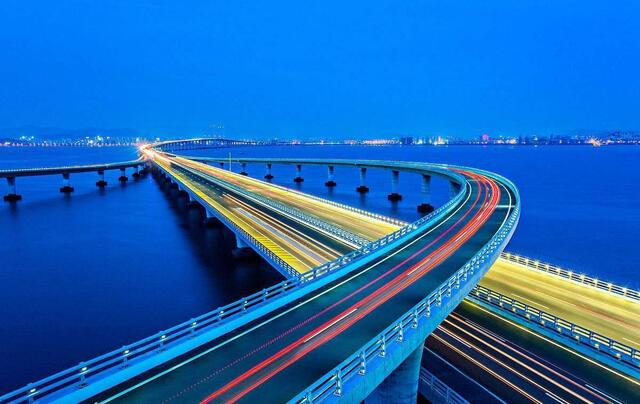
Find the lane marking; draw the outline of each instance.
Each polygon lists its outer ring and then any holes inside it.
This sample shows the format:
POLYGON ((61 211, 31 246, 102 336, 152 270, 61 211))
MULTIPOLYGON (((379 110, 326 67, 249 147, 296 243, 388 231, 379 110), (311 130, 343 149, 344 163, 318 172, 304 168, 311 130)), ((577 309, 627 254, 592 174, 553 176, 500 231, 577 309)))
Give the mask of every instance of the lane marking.
POLYGON ((345 314, 328 325, 315 333, 303 341, 303 343, 306 343, 317 336, 325 331, 352 314, 358 310, 358 308, 354 308, 354 309, 345 314))

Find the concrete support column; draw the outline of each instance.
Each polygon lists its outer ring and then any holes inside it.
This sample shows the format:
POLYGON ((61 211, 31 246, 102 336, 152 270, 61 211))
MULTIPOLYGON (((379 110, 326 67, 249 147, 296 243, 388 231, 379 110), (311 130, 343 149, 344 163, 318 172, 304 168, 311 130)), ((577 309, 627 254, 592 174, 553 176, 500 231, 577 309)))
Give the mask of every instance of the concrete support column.
POLYGON ((402 197, 398 192, 399 175, 399 171, 397 170, 392 170, 391 187, 391 192, 388 196, 388 200, 393 201, 398 201, 402 199, 402 197))
POLYGON ((71 186, 70 181, 70 174, 68 173, 63 173, 62 176, 63 176, 62 187, 60 188, 60 192, 65 193, 70 193, 74 191, 74 188, 71 186))
POLYGON ((297 183, 300 183, 304 181, 304 180, 301 175, 301 170, 302 166, 299 164, 297 164, 296 167, 296 176, 293 181, 297 183))
POLYGON ((120 175, 118 179, 119 181, 123 183, 128 181, 128 177, 126 175, 126 169, 124 168, 120 168, 120 175))
POLYGON ((272 165, 271 163, 267 163, 266 165, 267 171, 265 176, 264 177, 265 179, 270 180, 274 178, 274 177, 272 174, 272 165))
POLYGON ((241 170, 240 175, 242 175, 247 176, 248 174, 246 170, 246 163, 242 162, 244 163, 241 163, 241 170))
POLYGON ((10 202, 14 202, 18 201, 22 199, 21 195, 17 194, 15 182, 15 177, 7 177, 7 181, 8 191, 7 195, 4 196, 4 201, 10 202))
POLYGON ((218 227, 222 225, 222 223, 212 212, 207 209, 205 209, 205 213, 206 217, 204 220, 204 224, 208 227, 218 227))
POLYGON ((236 248, 240 248, 239 249, 243 248, 247 248, 249 247, 243 239, 241 238, 236 234, 235 239, 236 237, 236 248))
POLYGON ((133 172, 132 177, 137 178, 141 177, 140 176, 140 174, 138 166, 134 166, 134 174, 133 172))
POLYGON ((104 171, 102 170, 97 171, 99 178, 95 185, 101 188, 105 187, 107 184, 106 180, 105 182, 104 171))
POLYGON ((332 165, 328 166, 328 179, 325 183, 326 186, 329 187, 333 187, 337 185, 337 184, 334 180, 334 166, 330 166, 332 165))
POLYGON ((365 401, 366 404, 390 403, 411 404, 415 404, 417 399, 419 376, 423 347, 421 343, 412 354, 411 353, 369 396, 365 401))
POLYGON ((357 192, 361 193, 365 193, 369 192, 369 189, 366 185, 366 176, 367 168, 365 167, 361 167, 360 170, 359 176, 360 180, 360 184, 356 189, 357 192))
POLYGON ((423 213, 431 213, 434 209, 430 202, 431 192, 431 175, 422 174, 421 195, 421 203, 417 207, 418 212, 423 213))

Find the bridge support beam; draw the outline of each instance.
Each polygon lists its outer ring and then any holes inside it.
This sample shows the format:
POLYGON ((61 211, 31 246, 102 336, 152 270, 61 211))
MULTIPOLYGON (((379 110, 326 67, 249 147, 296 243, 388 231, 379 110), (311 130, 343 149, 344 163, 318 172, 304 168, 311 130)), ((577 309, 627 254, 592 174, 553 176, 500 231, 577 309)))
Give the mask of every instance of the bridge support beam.
POLYGON ((431 213, 434 209, 433 204, 432 206, 430 202, 431 186, 431 175, 422 174, 421 193, 421 203, 417 207, 418 212, 426 214, 431 213))
POLYGON ((139 178, 140 176, 140 174, 138 166, 134 166, 134 173, 132 175, 133 178, 139 178))
POLYGON ((330 165, 328 167, 328 179, 325 183, 326 186, 332 188, 330 187, 335 187, 337 184, 334 179, 334 166, 330 165))
POLYGON ((15 177, 7 177, 8 193, 4 197, 4 201, 9 202, 14 202, 18 201, 22 199, 21 195, 17 194, 15 182, 15 177))
POLYGON ((421 344, 369 395, 365 401, 366 404, 391 403, 413 404, 417 402, 417 397, 419 382, 419 375, 423 350, 423 346, 421 344))
POLYGON ((241 170, 240 175, 248 176, 248 172, 246 170, 246 163, 242 162, 244 163, 241 163, 241 170))
POLYGON ((120 175, 118 179, 121 183, 124 183, 128 181, 128 177, 126 175, 126 170, 125 168, 121 168, 120 171, 120 175))
POLYGON ((360 180, 360 184, 356 189, 356 191, 362 194, 365 193, 369 192, 369 188, 366 185, 366 176, 367 168, 365 167, 361 167, 360 170, 359 176, 360 180))
POLYGON ((403 198, 402 197, 398 192, 399 175, 399 171, 397 170, 392 170, 391 188, 391 192, 388 196, 388 200, 392 201, 393 202, 399 201, 403 198))
POLYGON ((99 178, 97 182, 96 181, 96 186, 102 188, 106 186, 107 186, 107 182, 105 181, 104 172, 103 170, 99 170, 97 173, 99 178))
POLYGON ((302 176, 301 175, 301 171, 302 165, 298 164, 296 164, 296 175, 293 180, 296 183, 302 183, 304 180, 302 176))
POLYGON ((74 190, 70 183, 70 174, 68 173, 63 173, 62 176, 63 176, 62 187, 60 188, 60 192, 63 193, 67 194, 73 192, 74 190))
POLYGON ((265 176, 264 177, 265 179, 270 180, 274 178, 274 177, 272 174, 272 165, 271 163, 267 163, 266 165, 267 171, 265 176))

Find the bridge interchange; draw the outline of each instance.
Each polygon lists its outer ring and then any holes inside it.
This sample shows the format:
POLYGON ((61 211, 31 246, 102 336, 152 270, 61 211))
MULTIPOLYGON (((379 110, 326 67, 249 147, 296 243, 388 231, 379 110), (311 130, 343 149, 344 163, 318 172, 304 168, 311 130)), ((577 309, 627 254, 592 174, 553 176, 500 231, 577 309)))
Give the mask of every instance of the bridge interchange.
MULTIPOLYGON (((369 162, 350 163, 336 160, 281 160, 282 164, 325 164, 408 171, 424 175, 440 175, 461 186, 455 199, 424 220, 409 225, 202 164, 194 159, 153 151, 151 158, 156 166, 195 202, 204 206, 208 217, 217 217, 235 231, 239 247, 250 245, 293 282, 281 288, 278 305, 271 303, 268 310, 248 310, 233 327, 213 324, 214 333, 199 323, 190 327, 200 335, 187 343, 176 338, 174 345, 182 344, 181 353, 148 360, 148 355, 131 355, 125 372, 96 373, 92 381, 90 367, 83 371, 91 381, 81 390, 60 390, 50 397, 132 401, 183 400, 247 400, 271 394, 268 399, 306 401, 334 399, 358 400, 385 394, 383 379, 393 379, 392 369, 398 366, 398 372, 422 352, 422 341, 471 288, 497 256, 517 221, 518 193, 507 180, 484 172, 454 167, 424 165, 419 163, 369 162)), ((265 162, 261 159, 242 159, 246 162, 265 162)), ((228 161, 220 159, 198 159, 209 162, 228 161)))
MULTIPOLYGON (((430 291, 436 290, 469 261, 513 215, 517 195, 508 185, 483 174, 456 168, 454 172, 464 177, 461 202, 440 220, 416 230, 411 237, 397 243, 383 255, 312 291, 263 317, 249 323, 200 347, 197 358, 178 359, 160 369, 150 370, 144 377, 144 381, 121 385, 101 396, 136 401, 159 401, 169 399, 217 401, 254 400, 267 394, 271 401, 286 401, 305 391, 347 358, 357 352, 388 326, 420 303, 430 291)), ((422 352, 422 340, 437 324, 435 313, 427 326, 419 327, 422 335, 403 344, 412 345, 409 352, 422 352)), ((371 382, 349 390, 339 385, 341 395, 351 394, 353 399, 364 399, 379 383, 371 382)), ((440 303, 441 317, 448 310, 440 303)), ((478 278, 482 271, 476 271, 470 278, 478 278)), ((174 166, 184 162, 172 160, 174 166)))

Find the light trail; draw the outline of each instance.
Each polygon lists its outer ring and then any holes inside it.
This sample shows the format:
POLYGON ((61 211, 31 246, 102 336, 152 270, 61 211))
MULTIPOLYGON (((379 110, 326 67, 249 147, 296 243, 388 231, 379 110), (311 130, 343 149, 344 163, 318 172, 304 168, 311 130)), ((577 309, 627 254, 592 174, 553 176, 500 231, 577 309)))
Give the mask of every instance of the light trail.
MULTIPOLYGON (((413 283, 447 257, 474 233, 488 218, 492 213, 500 198, 500 191, 492 180, 484 180, 489 183, 488 190, 485 194, 485 200, 480 206, 484 207, 458 232, 452 240, 448 240, 440 247, 428 256, 429 265, 424 265, 425 258, 418 262, 417 266, 422 266, 419 276, 407 278, 406 274, 415 268, 411 267, 398 274, 394 279, 370 294, 358 304, 358 312, 322 336, 311 341, 304 346, 305 340, 308 341, 309 334, 301 338, 255 366, 213 393, 202 401, 206 403, 218 398, 250 377, 291 352, 290 357, 254 382, 227 400, 236 401, 255 388, 312 350, 325 343, 346 329, 413 283), (491 197, 487 206, 486 198, 491 197), (466 237, 458 237, 461 233, 466 237)), ((477 204, 481 192, 477 193, 476 199, 471 208, 460 218, 456 224, 463 220, 477 204)), ((455 225, 448 228, 440 237, 444 237, 455 225)), ((329 321, 333 321, 347 313, 343 312, 329 321)), ((321 327, 326 327, 327 321, 321 327)), ((344 310, 347 312, 354 307, 344 310)), ((470 173, 466 173, 470 176, 475 177, 470 173)), ((316 328, 312 333, 318 332, 316 328)), ((481 188, 486 188, 484 183, 481 188)))
MULTIPOLYGON (((573 391, 573 387, 584 392, 591 393, 581 384, 568 377, 544 363, 537 357, 526 350, 512 343, 508 344, 502 341, 485 331, 485 329, 467 321, 463 318, 453 312, 444 323, 443 330, 461 338, 475 349, 479 349, 479 345, 483 345, 514 362, 533 374, 538 376, 578 399, 585 402, 589 402, 589 400, 573 391), (484 335, 490 340, 495 342, 500 346, 513 353, 512 355, 483 339, 478 335, 484 335), (535 365, 543 371, 540 371, 520 360, 515 355, 519 356, 535 365), (558 381, 553 377, 561 379, 571 387, 566 386, 558 381), (462 325, 471 329, 471 330, 464 329, 462 325), (477 342, 470 342, 469 338, 477 342), (460 333, 467 336, 463 338, 460 333), (549 375, 545 374, 546 371, 549 375)), ((599 396, 604 401, 608 401, 605 397, 599 396)), ((573 379, 578 378, 572 375, 573 379)))

